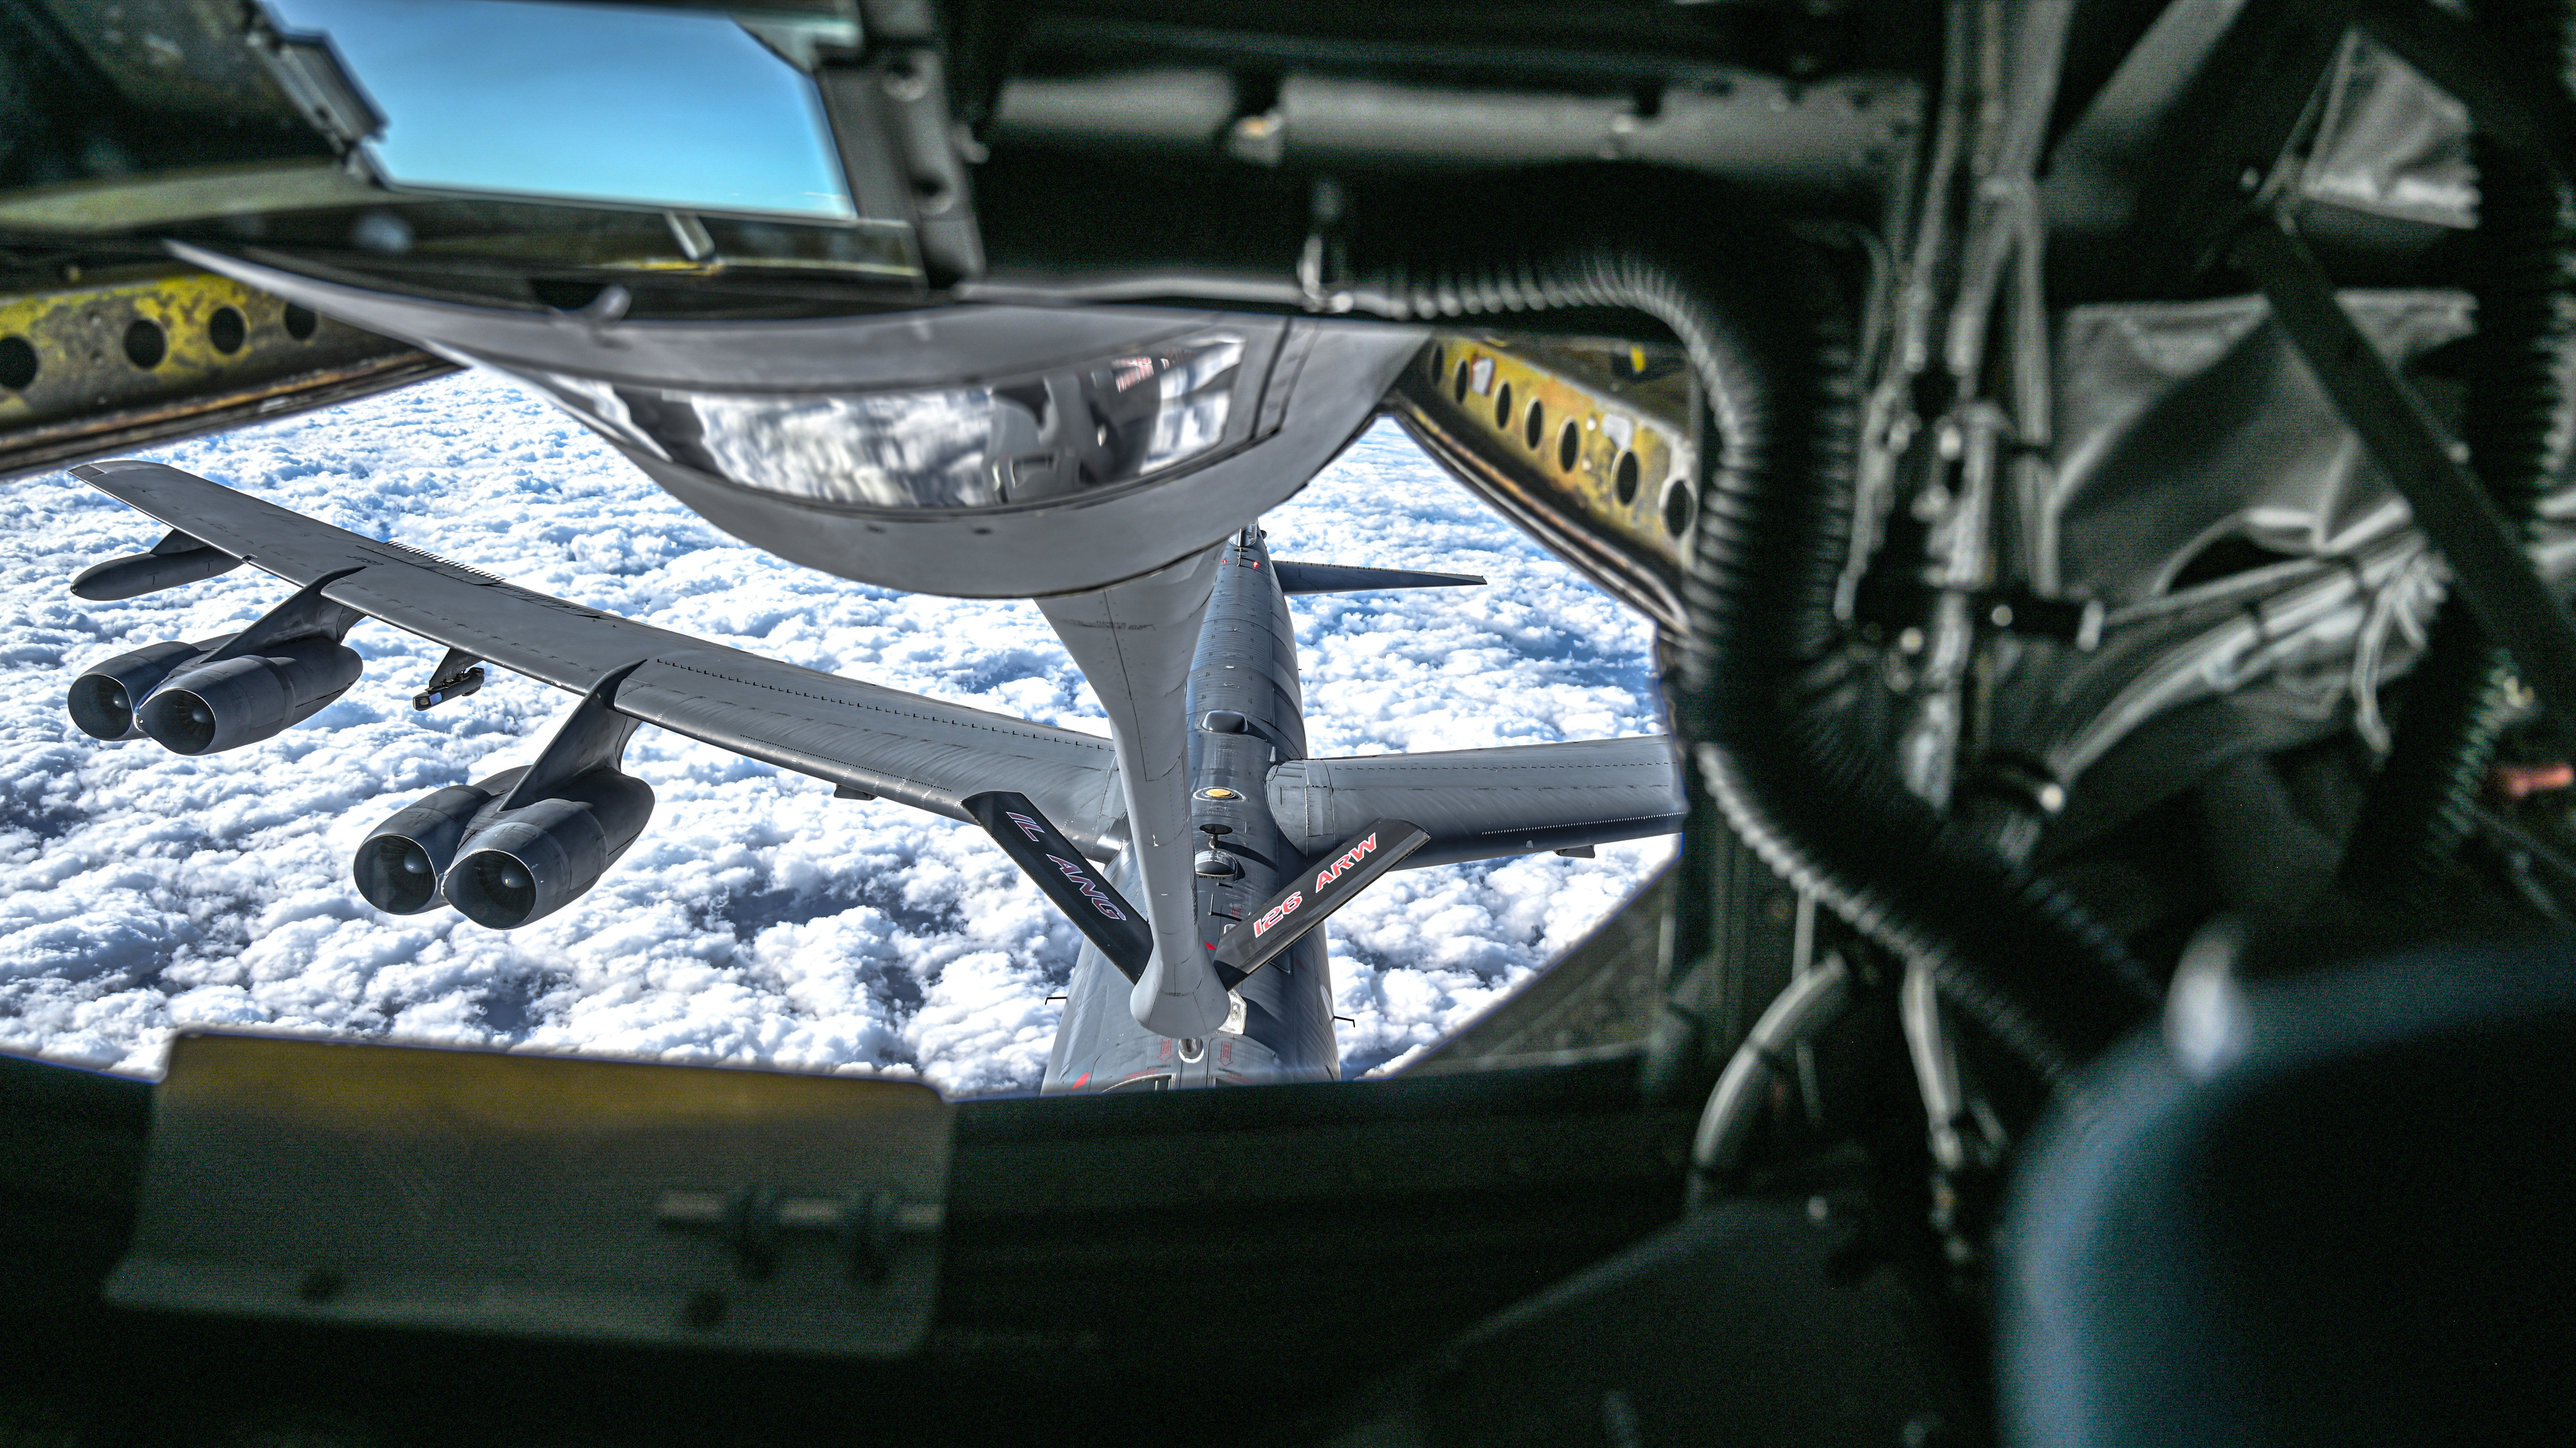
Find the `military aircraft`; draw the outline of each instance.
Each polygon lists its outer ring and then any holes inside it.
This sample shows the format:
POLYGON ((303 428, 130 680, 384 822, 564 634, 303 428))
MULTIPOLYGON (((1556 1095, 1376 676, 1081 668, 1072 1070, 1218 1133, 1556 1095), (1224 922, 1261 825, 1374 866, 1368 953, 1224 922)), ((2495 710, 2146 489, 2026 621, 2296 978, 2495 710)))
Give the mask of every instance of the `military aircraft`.
MULTIPOLYGON (((718 526, 808 566, 898 586, 1045 598, 1091 678, 1129 636, 1211 639, 1196 571, 1278 574, 1245 529, 1374 411, 1390 412, 1491 504, 1656 623, 1687 789, 1673 870, 1522 994, 1393 1081, 945 1104, 889 1084, 197 1035, 152 1091, 20 1063, 4 1077, 27 1154, 6 1179, 32 1285, 10 1376, 42 1431, 138 1421, 197 1438, 213 1401, 239 1437, 663 1439, 759 1419, 779 1442, 1236 1434, 1285 1442, 2262 1443, 2566 1439, 2570 1165, 2576 623, 2566 606, 2576 339, 2576 120, 2567 7, 2538 0, 1733 0, 1445 11, 1260 0, 775 0, 721 12, 801 76, 845 186, 830 218, 682 198, 407 183, 359 70, 271 14, 174 0, 20 0, 0 10, 1 468, 71 462, 474 363, 540 387, 718 526), (1236 387, 1174 396, 1162 451, 1068 405, 1131 359, 1236 387), (83 1392, 82 1368, 202 1359, 209 1381, 83 1392)), ((1137 874, 1093 884, 1154 922, 1153 964, 1108 1022, 1177 1042, 1222 1036, 1228 941, 1199 930, 1198 833, 1197 768, 1282 818, 1291 714, 1190 694, 1185 655, 1105 696, 1137 874)), ((1115 813, 961 777, 1009 828, 996 842, 1073 860, 1115 813)), ((1314 828, 1312 873, 1392 855, 1342 843, 1421 804, 1314 828)), ((390 555, 361 569, 462 593, 491 585, 390 555)), ((175 542, 139 578, 221 563, 175 542)))
MULTIPOLYGON (((329 705, 358 680, 359 659, 341 640, 361 618, 376 617, 450 646, 413 701, 423 710, 481 689, 487 664, 520 671, 583 696, 533 765, 432 793, 387 819, 358 846, 352 874, 369 905, 399 915, 453 905, 478 925, 509 930, 547 916, 587 891, 642 833, 654 805, 650 787, 618 769, 626 742, 645 721, 829 781, 847 798, 883 798, 981 824, 1086 936, 1043 1088, 1076 1092, 1339 1078, 1329 967, 1317 925, 1389 869, 1599 844, 1677 829, 1683 812, 1676 762, 1660 737, 1327 760, 1308 759, 1289 595, 1481 583, 1474 577, 1274 561, 1256 524, 1142 580, 1041 603, 1113 711, 1110 741, 783 664, 548 598, 444 560, 318 523, 161 464, 127 461, 81 465, 77 475, 171 528, 149 552, 102 561, 72 580, 75 595, 103 602, 213 576, 252 560, 296 590, 251 627, 217 640, 157 643, 90 665, 72 684, 67 705, 77 728, 104 742, 147 738, 189 756, 266 740, 329 705)), ((1100 368, 1109 398, 1155 387, 1162 357, 1147 351, 1100 368)), ((995 450, 983 466, 1026 478, 1026 455, 995 450)), ((1001 400, 991 431, 1006 435, 1030 415, 1001 400)), ((1065 380, 1065 407, 1090 417, 1079 379, 1065 380)), ((1191 386, 1241 386, 1234 366, 1191 386)))

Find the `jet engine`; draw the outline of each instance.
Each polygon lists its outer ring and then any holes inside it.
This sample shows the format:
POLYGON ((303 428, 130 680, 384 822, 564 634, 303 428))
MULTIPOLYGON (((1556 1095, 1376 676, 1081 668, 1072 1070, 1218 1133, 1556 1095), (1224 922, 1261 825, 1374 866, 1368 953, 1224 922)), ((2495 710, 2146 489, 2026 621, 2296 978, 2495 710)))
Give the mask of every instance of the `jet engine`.
MULTIPOLYGON (((637 838, 652 813, 655 795, 647 783, 604 765, 573 776, 550 797, 506 810, 473 832, 442 877, 445 897, 470 919, 491 929, 513 929, 542 918, 583 895, 637 838)), ((362 890, 367 856, 361 852, 362 890)))
POLYGON ((91 737, 105 741, 119 741, 144 737, 137 718, 137 704, 144 700, 174 672, 224 646, 230 635, 194 644, 175 641, 159 643, 113 657, 85 671, 71 686, 66 705, 75 725, 91 737))
POLYGON ((481 782, 441 789, 401 810, 375 829, 359 846, 351 869, 357 889, 372 907, 390 914, 414 914, 430 910, 445 901, 441 882, 465 838, 494 811, 495 802, 506 796, 528 770, 521 768, 503 772, 481 782))
POLYGON ((181 671, 168 679, 142 703, 139 721, 142 731, 178 754, 196 755, 220 752, 267 739, 329 705, 357 681, 363 666, 356 652, 327 638, 309 637, 279 642, 252 653, 181 671))

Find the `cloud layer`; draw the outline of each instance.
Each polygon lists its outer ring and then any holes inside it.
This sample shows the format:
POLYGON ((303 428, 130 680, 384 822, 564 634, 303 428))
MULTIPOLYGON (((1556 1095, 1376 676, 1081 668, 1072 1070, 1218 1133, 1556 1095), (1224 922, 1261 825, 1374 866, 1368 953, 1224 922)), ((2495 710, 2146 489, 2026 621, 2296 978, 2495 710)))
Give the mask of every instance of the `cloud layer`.
MULTIPOLYGON (((352 849, 376 823, 429 790, 532 761, 570 697, 503 673, 476 695, 421 715, 408 707, 442 650, 372 621, 349 636, 369 672, 344 699, 276 739, 216 757, 175 757, 147 741, 102 746, 71 728, 61 700, 78 669, 127 648, 236 630, 282 598, 284 586, 252 570, 120 604, 84 604, 63 586, 80 566, 154 542, 156 525, 60 473, 0 488, 0 1050, 156 1075, 174 1027, 204 1025, 916 1075, 955 1095, 1035 1087, 1078 937, 977 829, 887 804, 833 800, 827 787, 647 726, 626 757, 660 799, 647 833, 589 896, 537 925, 504 935, 448 911, 388 918, 365 906, 347 880, 352 849)), ((773 657, 1042 721, 1105 733, 1097 703, 1033 606, 892 594, 799 569, 719 534, 549 405, 482 375, 471 375, 146 454, 342 527, 411 544, 556 595, 773 657)), ((1282 558, 1484 573, 1491 587, 1297 600, 1313 748, 1323 755, 1474 747, 1657 731, 1647 628, 1477 504, 1384 424, 1265 523, 1282 558)), ((1441 1037, 1584 934, 1671 852, 1667 841, 1604 847, 1597 860, 1529 859, 1396 873, 1330 925, 1348 1073, 1395 1061, 1441 1037)))

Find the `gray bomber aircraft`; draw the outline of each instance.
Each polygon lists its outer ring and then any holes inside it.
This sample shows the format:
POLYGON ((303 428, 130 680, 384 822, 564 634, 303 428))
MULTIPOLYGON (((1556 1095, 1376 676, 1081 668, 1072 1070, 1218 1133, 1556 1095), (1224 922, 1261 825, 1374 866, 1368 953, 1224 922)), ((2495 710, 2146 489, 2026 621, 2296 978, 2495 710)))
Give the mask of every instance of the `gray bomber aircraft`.
POLYGON ((77 727, 103 741, 150 738, 183 755, 219 752, 265 740, 337 700, 361 674, 345 633, 370 616, 450 646, 414 703, 423 710, 480 690, 489 663, 582 695, 534 765, 436 791, 398 811, 361 842, 352 867, 357 889, 376 908, 402 915, 453 905, 480 926, 510 930, 558 910, 592 887, 647 826, 654 794, 618 764, 636 725, 646 722, 832 783, 842 797, 890 800, 981 824, 1085 934, 1044 1090, 1129 1090, 1339 1077, 1323 920, 1389 869, 1583 847, 1678 829, 1685 806, 1669 741, 1653 736, 1425 754, 1309 759, 1289 595, 1482 583, 1474 577, 1273 561, 1256 525, 1139 581, 1039 602, 1111 709, 1112 740, 997 715, 751 655, 546 597, 451 562, 334 528, 161 464, 121 460, 78 467, 77 476, 173 529, 150 552, 103 561, 74 579, 77 596, 110 601, 217 575, 249 560, 297 589, 263 619, 227 638, 156 644, 97 663, 75 681, 67 703, 77 727))

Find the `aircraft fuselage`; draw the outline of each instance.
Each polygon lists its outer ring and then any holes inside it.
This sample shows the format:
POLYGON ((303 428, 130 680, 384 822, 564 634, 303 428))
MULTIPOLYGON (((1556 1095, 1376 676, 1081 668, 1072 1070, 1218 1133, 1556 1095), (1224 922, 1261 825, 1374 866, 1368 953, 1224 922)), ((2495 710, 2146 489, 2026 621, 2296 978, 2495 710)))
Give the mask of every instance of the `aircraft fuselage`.
MULTIPOLYGON (((1259 529, 1250 527, 1226 545, 1200 631, 1187 690, 1193 825, 1208 844, 1207 825, 1223 826, 1210 851, 1223 874, 1199 874, 1195 916, 1211 950, 1229 929, 1242 928, 1311 861, 1287 843, 1270 810, 1265 781, 1275 762, 1307 757, 1293 619, 1259 529), (1240 715, 1241 733, 1202 728, 1209 714, 1240 715)), ((1043 1092, 1164 1089, 1186 1086, 1339 1078, 1325 931, 1317 928, 1234 989, 1237 1002, 1224 1026, 1207 1038, 1167 1038, 1138 1025, 1129 1006, 1130 983, 1087 940, 1077 958, 1043 1092)), ((1131 858, 1122 858, 1112 878, 1133 896, 1139 880, 1131 858)))

